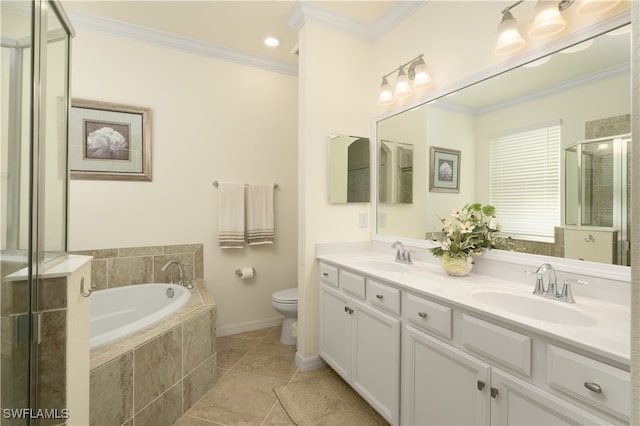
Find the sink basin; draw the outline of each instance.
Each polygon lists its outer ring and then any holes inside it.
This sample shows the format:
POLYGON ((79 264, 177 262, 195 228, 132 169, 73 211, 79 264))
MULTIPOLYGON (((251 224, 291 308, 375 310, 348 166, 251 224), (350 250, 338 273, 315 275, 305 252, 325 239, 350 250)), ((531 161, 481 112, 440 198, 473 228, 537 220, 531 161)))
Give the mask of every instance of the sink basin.
POLYGON ((374 271, 385 272, 405 272, 410 269, 410 265, 400 263, 390 260, 389 261, 380 259, 362 259, 354 261, 354 264, 359 267, 365 269, 369 269, 374 271))
POLYGON ((541 321, 554 323, 562 325, 583 326, 593 326, 598 324, 597 320, 586 312, 583 311, 576 305, 554 300, 531 294, 520 294, 497 291, 481 291, 471 295, 475 300, 494 309, 530 318, 541 321))

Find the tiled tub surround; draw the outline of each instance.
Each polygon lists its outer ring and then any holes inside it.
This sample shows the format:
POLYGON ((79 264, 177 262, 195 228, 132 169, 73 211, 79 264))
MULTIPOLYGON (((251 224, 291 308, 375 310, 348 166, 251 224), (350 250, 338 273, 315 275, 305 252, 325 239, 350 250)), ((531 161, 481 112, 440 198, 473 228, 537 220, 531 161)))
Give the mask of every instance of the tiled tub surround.
POLYGON ((173 264, 164 272, 159 269, 167 262, 174 259, 180 261, 184 269, 184 282, 194 281, 191 298, 188 303, 162 322, 117 342, 99 348, 91 352, 90 397, 90 423, 103 426, 114 425, 171 425, 215 384, 217 364, 216 331, 216 304, 208 292, 203 280, 203 244, 180 245, 105 249, 79 251, 75 253, 93 256, 91 276, 97 290, 122 286, 158 282, 169 282, 170 275, 178 281, 178 269, 173 264))
POLYGON ((92 256, 92 284, 97 289, 103 289, 127 285, 158 282, 168 282, 171 276, 176 283, 178 280, 178 270, 176 265, 170 265, 165 272, 160 270, 165 263, 174 259, 180 261, 184 269, 184 278, 185 282, 204 279, 203 264, 203 244, 184 244, 182 245, 152 246, 128 248, 118 248, 76 251, 72 253, 92 256))
POLYGON ((158 324, 122 340, 91 351, 90 398, 90 423, 103 426, 114 425, 171 425, 176 421, 215 384, 217 364, 216 331, 216 304, 208 293, 203 280, 196 280, 190 301, 167 319, 158 324))

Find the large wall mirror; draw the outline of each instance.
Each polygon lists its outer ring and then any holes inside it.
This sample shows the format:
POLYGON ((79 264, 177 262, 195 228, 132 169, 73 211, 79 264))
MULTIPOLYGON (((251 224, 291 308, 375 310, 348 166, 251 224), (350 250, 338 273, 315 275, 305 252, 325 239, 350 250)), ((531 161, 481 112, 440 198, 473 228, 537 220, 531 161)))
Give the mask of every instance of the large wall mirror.
POLYGON ((472 202, 490 203, 495 206, 511 251, 521 252, 618 265, 629 265, 630 193, 630 120, 631 98, 630 61, 630 25, 620 18, 603 29, 591 31, 591 38, 578 40, 574 36, 570 46, 527 63, 393 115, 377 120, 374 127, 377 159, 385 155, 387 140, 400 141, 412 147, 412 203, 388 203, 386 174, 377 169, 376 229, 374 239, 400 238, 415 240, 429 240, 433 232, 440 232, 439 217, 450 217, 451 210, 472 202), (447 192, 430 190, 430 151, 435 147, 459 152, 459 191, 447 192))

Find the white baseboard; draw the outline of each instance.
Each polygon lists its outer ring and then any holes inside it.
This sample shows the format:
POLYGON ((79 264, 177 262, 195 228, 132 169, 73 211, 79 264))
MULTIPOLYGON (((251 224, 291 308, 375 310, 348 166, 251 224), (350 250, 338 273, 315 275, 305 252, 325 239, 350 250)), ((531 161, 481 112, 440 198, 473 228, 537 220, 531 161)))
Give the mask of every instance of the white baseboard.
POLYGON ((322 359, 322 358, 318 355, 307 358, 303 358, 300 352, 296 352, 295 356, 295 360, 296 364, 300 370, 304 371, 308 371, 323 367, 327 364, 322 359))
POLYGON ((274 327, 279 326, 282 324, 284 317, 281 316, 277 317, 260 320, 242 323, 219 327, 218 326, 216 336, 221 337, 246 332, 258 330, 266 328, 274 327))

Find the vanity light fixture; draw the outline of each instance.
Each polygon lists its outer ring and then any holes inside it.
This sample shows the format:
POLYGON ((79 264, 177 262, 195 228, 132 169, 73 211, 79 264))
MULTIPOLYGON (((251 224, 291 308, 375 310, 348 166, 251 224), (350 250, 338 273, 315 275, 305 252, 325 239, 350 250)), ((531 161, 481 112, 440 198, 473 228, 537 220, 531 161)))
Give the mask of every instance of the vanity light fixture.
POLYGON ((423 53, 383 76, 378 99, 378 105, 388 105, 394 103, 396 99, 401 99, 409 97, 413 94, 413 90, 426 89, 433 85, 433 81, 427 69, 426 64, 423 59, 423 53), (396 82, 393 90, 388 81, 388 77, 397 72, 396 82))
POLYGON ((581 0, 578 4, 576 13, 580 16, 585 16, 599 14, 607 11, 613 8, 619 4, 621 0, 581 0))
MULTIPOLYGON (((548 37, 562 31, 566 26, 566 22, 560 13, 573 4, 575 0, 563 0, 559 1, 543 0, 538 0, 535 9, 536 15, 529 29, 528 36, 532 38, 548 37)), ((522 49, 525 45, 526 41, 519 31, 518 24, 511 11, 515 7, 521 4, 525 0, 520 0, 502 10, 502 19, 498 27, 498 38, 495 49, 495 54, 500 56, 514 53, 522 49)))

